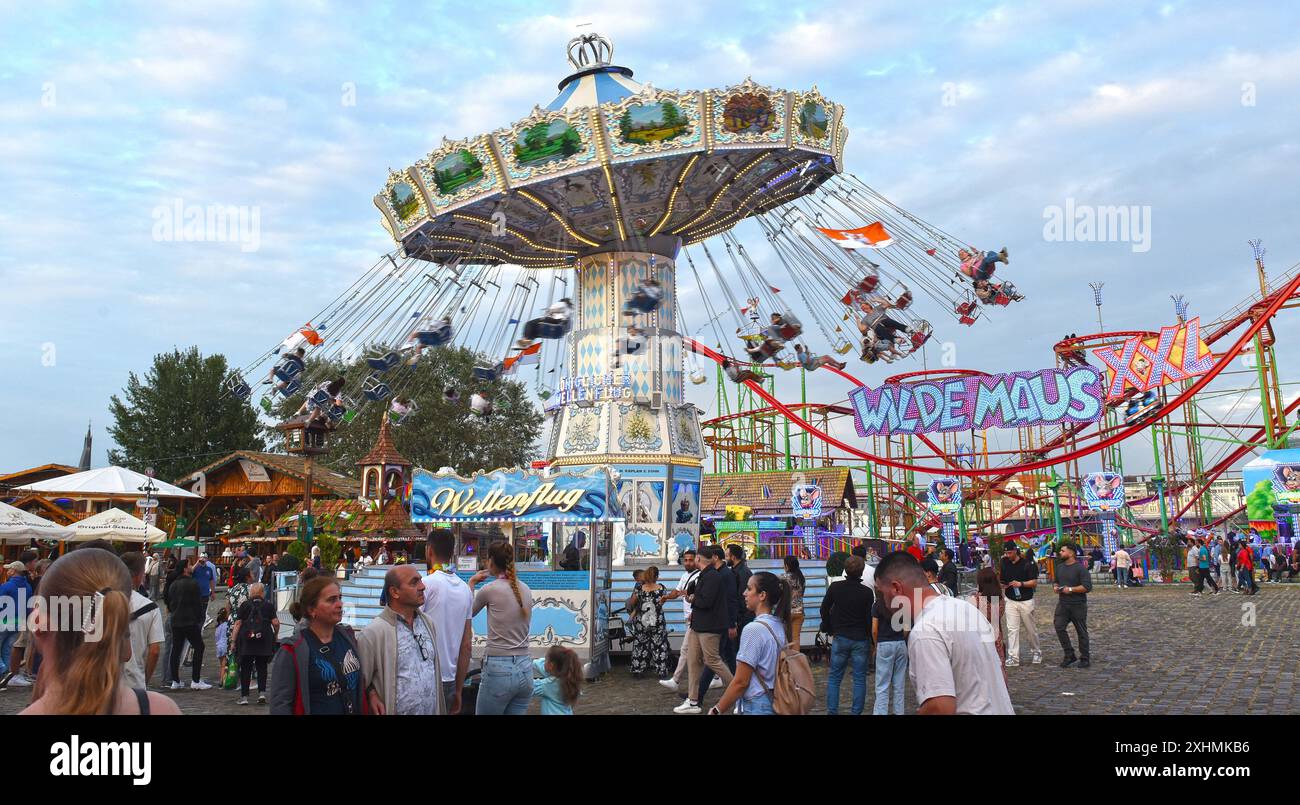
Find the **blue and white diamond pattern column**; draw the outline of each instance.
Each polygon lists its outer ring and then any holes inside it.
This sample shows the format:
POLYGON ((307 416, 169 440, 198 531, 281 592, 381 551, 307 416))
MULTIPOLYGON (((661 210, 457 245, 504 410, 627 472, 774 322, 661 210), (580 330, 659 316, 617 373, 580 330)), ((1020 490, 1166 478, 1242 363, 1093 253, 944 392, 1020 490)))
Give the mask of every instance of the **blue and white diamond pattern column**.
POLYGON ((684 351, 676 325, 675 261, 673 256, 651 252, 610 250, 582 257, 577 268, 574 326, 568 337, 569 366, 547 408, 554 415, 550 458, 556 467, 579 468, 603 465, 619 472, 618 494, 628 518, 621 537, 613 547, 614 564, 675 560, 679 552, 698 539, 700 482, 703 447, 696 407, 683 401, 684 351), (624 305, 649 276, 658 280, 664 290, 663 302, 654 313, 624 316, 624 305), (640 337, 630 336, 629 325, 640 330, 640 337))

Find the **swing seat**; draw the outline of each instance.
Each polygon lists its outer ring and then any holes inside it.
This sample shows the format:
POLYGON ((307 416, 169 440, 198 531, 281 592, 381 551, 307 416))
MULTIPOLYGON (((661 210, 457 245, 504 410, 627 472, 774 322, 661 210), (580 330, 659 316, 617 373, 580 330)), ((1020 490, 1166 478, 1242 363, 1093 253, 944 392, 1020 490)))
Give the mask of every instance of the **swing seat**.
POLYGON ((379 377, 373 375, 366 378, 363 384, 363 395, 367 400, 376 402, 384 400, 392 394, 391 388, 388 384, 383 382, 379 377))
POLYGON ((437 347, 443 346, 449 343, 453 337, 453 331, 451 327, 440 327, 429 330, 423 330, 415 332, 415 338, 422 346, 437 347))
POLYGON ((905 290, 898 298, 895 303, 895 307, 899 310, 903 310, 910 306, 913 300, 910 290, 905 290))
POLYGON ((366 358, 367 365, 372 369, 379 372, 385 372, 397 366, 401 360, 400 352, 390 351, 379 357, 370 357, 366 358))
POLYGON ((389 414, 389 420, 391 424, 397 425, 413 414, 418 410, 418 406, 413 400, 406 406, 402 407, 395 401, 390 405, 389 414))
POLYGON ((280 362, 275 368, 274 373, 275 377, 283 382, 289 382, 302 373, 305 367, 302 359, 295 355, 289 355, 283 357, 280 362))
POLYGON ((931 332, 927 325, 924 329, 920 329, 910 334, 911 349, 914 350, 921 348, 927 342, 931 336, 931 332))
POLYGON ((539 399, 544 401, 548 399, 552 396, 552 392, 548 389, 542 389, 537 392, 539 399))
POLYGON ((782 315, 783 324, 774 328, 780 340, 788 341, 798 337, 802 332, 802 326, 800 321, 791 314, 782 315))
POLYGON ((327 415, 331 423, 336 425, 341 422, 350 421, 355 414, 351 411, 351 405, 332 404, 327 411, 327 415))
POLYGON ((473 373, 475 379, 489 382, 498 380, 500 376, 501 367, 499 366, 474 366, 473 373))
POLYGON ((302 387, 301 378, 294 378, 286 383, 283 388, 278 389, 282 396, 287 398, 295 394, 302 387))
POLYGON ((846 354, 853 349, 853 345, 847 341, 834 348, 834 350, 837 354, 842 355, 846 354))
POLYGON ((543 317, 530 320, 525 324, 523 335, 524 339, 559 339, 564 337, 570 329, 570 319, 558 320, 543 317))
POLYGON ((856 289, 863 293, 870 293, 875 290, 879 283, 879 276, 875 274, 868 274, 856 284, 856 289))
POLYGON ((251 387, 244 381, 240 375, 236 373, 231 375, 226 381, 225 386, 225 391, 235 398, 242 401, 248 399, 251 395, 251 387))
POLYGON ((801 365, 798 361, 777 361, 776 364, 778 368, 788 371, 797 368, 801 365))
POLYGON ((696 385, 700 385, 707 382, 707 378, 704 372, 700 370, 694 370, 689 375, 689 379, 692 384, 696 385))
POLYGON ((332 405, 332 399, 328 392, 322 389, 317 389, 308 396, 307 402, 308 410, 312 410, 323 409, 328 410, 332 405))
POLYGON ((644 293, 638 292, 625 301, 625 311, 636 311, 640 313, 647 314, 652 312, 658 308, 661 300, 644 293))

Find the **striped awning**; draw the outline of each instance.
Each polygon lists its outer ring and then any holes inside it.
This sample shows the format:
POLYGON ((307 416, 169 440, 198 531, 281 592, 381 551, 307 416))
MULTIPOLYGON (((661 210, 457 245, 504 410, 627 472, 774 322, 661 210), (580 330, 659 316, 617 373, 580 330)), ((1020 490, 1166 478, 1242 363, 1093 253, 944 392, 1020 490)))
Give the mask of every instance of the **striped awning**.
POLYGON ((559 95, 545 107, 547 111, 568 111, 601 104, 620 101, 641 91, 642 86, 632 79, 632 72, 626 68, 615 66, 603 66, 572 75, 562 84, 559 95))

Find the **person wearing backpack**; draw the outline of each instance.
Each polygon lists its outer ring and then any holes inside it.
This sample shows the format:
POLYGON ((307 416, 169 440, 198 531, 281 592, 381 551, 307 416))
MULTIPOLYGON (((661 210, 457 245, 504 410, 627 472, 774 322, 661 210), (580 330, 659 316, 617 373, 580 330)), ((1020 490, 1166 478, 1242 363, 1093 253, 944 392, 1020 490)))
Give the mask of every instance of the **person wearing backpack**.
POLYGON ((165 640, 163 617, 157 604, 137 591, 146 575, 144 554, 137 552, 127 552, 120 557, 132 577, 131 583, 129 635, 131 643, 131 656, 124 664, 124 680, 133 688, 145 688, 158 663, 162 646, 165 640))
POLYGON ((755 618, 741 634, 738 648, 736 673, 716 706, 709 710, 710 715, 722 714, 738 704, 737 712, 744 715, 806 714, 811 708, 813 693, 811 669, 806 657, 785 641, 786 629, 784 620, 789 614, 790 588, 772 573, 762 571, 752 574, 744 592, 745 605, 755 618))
POLYGON ((236 615, 235 627, 230 640, 239 659, 240 695, 238 705, 247 705, 252 674, 256 669, 258 689, 258 705, 266 704, 267 666, 274 651, 279 624, 275 606, 265 599, 265 586, 259 582, 249 587, 249 598, 242 603, 236 615))

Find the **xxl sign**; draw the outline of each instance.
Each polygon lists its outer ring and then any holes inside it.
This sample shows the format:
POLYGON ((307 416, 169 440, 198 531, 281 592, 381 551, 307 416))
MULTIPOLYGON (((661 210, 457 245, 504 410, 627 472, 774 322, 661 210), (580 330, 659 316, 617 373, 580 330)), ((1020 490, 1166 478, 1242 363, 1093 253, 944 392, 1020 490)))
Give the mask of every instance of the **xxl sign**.
POLYGON ((853 389, 849 394, 858 436, 896 434, 911 435, 924 433, 1021 427, 1065 422, 1082 423, 1097 421, 1103 413, 1102 375, 1093 367, 1081 366, 1060 370, 1055 369, 884 385, 874 389, 864 386, 853 389))
POLYGON ((1119 350, 1109 346, 1092 350, 1107 368, 1106 396, 1108 400, 1120 399, 1126 396, 1130 388, 1144 392, 1166 384, 1185 380, 1209 372, 1215 363, 1211 349, 1200 339, 1199 316, 1181 324, 1162 328, 1157 338, 1130 337, 1119 350))

